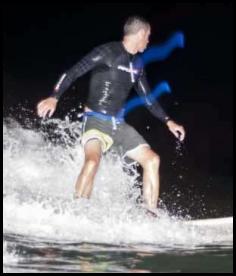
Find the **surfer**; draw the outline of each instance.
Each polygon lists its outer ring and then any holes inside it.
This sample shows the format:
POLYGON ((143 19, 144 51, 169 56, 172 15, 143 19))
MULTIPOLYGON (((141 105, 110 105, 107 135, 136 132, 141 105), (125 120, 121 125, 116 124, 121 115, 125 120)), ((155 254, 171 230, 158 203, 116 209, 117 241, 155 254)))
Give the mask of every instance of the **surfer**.
POLYGON ((136 162, 143 168, 143 195, 144 205, 150 210, 156 211, 159 195, 159 173, 160 159, 159 155, 152 150, 150 146, 140 134, 131 126, 126 123, 123 118, 116 116, 124 104, 129 94, 130 90, 134 87, 138 94, 146 99, 145 105, 155 117, 162 121, 175 136, 182 141, 185 139, 185 132, 184 128, 169 117, 158 102, 149 102, 148 97, 150 89, 146 79, 144 67, 139 54, 145 50, 149 42, 149 38, 151 31, 151 27, 148 21, 142 17, 136 16, 132 16, 127 19, 124 25, 124 33, 122 41, 112 42, 101 45, 96 47, 69 70, 61 76, 54 88, 53 93, 47 98, 41 101, 37 106, 37 112, 40 117, 52 116, 56 109, 57 103, 62 95, 77 78, 92 70, 88 99, 86 103, 84 111, 82 140, 85 156, 83 167, 78 177, 75 187, 75 194, 77 198, 89 198, 92 192, 94 178, 97 172, 102 155, 111 149, 115 149, 122 156, 122 160, 127 163, 136 162))

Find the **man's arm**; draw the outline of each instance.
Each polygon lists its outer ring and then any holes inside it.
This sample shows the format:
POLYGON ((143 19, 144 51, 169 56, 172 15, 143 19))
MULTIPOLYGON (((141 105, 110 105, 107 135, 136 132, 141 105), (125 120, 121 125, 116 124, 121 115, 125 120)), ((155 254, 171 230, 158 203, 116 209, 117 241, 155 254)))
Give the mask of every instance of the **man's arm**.
POLYGON ((46 118, 47 116, 51 117, 55 111, 57 106, 57 103, 59 99, 62 95, 75 80, 79 77, 83 75, 96 66, 101 64, 104 63, 104 58, 105 54, 103 45, 95 48, 88 54, 83 58, 69 70, 61 76, 61 77, 57 84, 55 85, 53 93, 47 98, 39 102, 37 106, 37 112, 39 117, 46 118))
POLYGON ((149 94, 151 90, 148 84, 145 74, 145 72, 144 71, 141 77, 140 77, 135 86, 135 88, 137 92, 140 96, 145 98, 145 104, 152 114, 160 120, 167 125, 168 128, 174 135, 177 138, 181 141, 183 141, 185 137, 185 131, 183 127, 184 126, 179 125, 172 120, 167 114, 161 106, 155 99, 151 99, 149 94))
POLYGON ((150 99, 149 94, 151 90, 146 78, 145 73, 144 71, 141 76, 139 78, 135 86, 135 89, 139 95, 139 96, 144 97, 145 101, 145 105, 154 116, 163 122, 166 123, 170 118, 158 102, 153 99, 151 102, 150 99))
POLYGON ((51 96, 52 97, 56 98, 58 100, 62 95, 76 79, 83 75, 92 69, 96 66, 102 64, 104 61, 104 52, 101 46, 94 48, 91 52, 84 57, 68 71, 62 75, 56 84, 52 93, 51 96))

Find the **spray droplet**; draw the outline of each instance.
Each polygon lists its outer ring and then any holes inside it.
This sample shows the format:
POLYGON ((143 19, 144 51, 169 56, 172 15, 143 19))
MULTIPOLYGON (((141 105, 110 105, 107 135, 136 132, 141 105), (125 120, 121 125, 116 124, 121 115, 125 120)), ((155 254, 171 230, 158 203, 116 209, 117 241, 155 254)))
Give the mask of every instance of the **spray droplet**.
POLYGON ((83 113, 78 113, 77 118, 79 118, 83 117, 83 113))

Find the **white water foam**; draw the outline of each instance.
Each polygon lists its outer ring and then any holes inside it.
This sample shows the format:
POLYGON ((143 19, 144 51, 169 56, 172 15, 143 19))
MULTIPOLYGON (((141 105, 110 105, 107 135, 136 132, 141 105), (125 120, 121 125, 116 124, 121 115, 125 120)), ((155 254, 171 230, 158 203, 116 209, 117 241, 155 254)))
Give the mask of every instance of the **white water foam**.
MULTIPOLYGON (((64 143, 54 144, 49 141, 42 132, 29 129, 25 129, 14 121, 3 125, 3 135, 4 139, 3 150, 3 191, 4 195, 3 204, 3 226, 4 234, 20 235, 43 239, 44 241, 65 242, 82 242, 112 244, 127 244, 131 245, 142 244, 150 244, 158 246, 192 248, 205 244, 232 242, 232 229, 226 230, 202 230, 197 227, 185 225, 180 219, 169 216, 167 211, 160 210, 160 220, 149 217, 140 209, 136 209, 136 200, 139 195, 140 191, 134 187, 137 181, 137 172, 129 175, 123 171, 119 158, 109 155, 103 158, 94 185, 94 189, 90 200, 74 200, 73 197, 75 181, 83 164, 84 155, 83 150, 79 142, 80 132, 80 124, 69 121, 51 120, 47 124, 48 129, 51 123, 57 126, 56 130, 64 143)), ((5 242, 4 247, 4 261, 9 262, 17 259, 17 256, 9 252, 5 242)))

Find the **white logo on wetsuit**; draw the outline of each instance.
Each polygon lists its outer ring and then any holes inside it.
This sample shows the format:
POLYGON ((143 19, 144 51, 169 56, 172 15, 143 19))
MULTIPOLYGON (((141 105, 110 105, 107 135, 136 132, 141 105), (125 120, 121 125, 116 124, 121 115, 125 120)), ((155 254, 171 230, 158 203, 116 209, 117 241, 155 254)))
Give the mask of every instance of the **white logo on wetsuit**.
POLYGON ((126 72, 130 73, 131 77, 131 82, 133 83, 135 82, 134 75, 134 74, 138 74, 139 73, 138 70, 134 69, 133 70, 133 65, 130 61, 129 66, 130 67, 127 67, 120 65, 117 67, 118 69, 126 72))
POLYGON ((98 55, 99 56, 97 56, 91 59, 95 62, 99 61, 102 57, 98 55))
POLYGON ((108 93, 109 91, 109 87, 111 83, 112 82, 106 81, 105 82, 105 87, 103 91, 103 96, 101 100, 99 101, 99 105, 101 105, 106 102, 109 95, 108 93))
POLYGON ((57 91, 57 89, 58 91, 62 82, 66 76, 66 74, 63 74, 56 85, 54 89, 55 90, 57 91))

